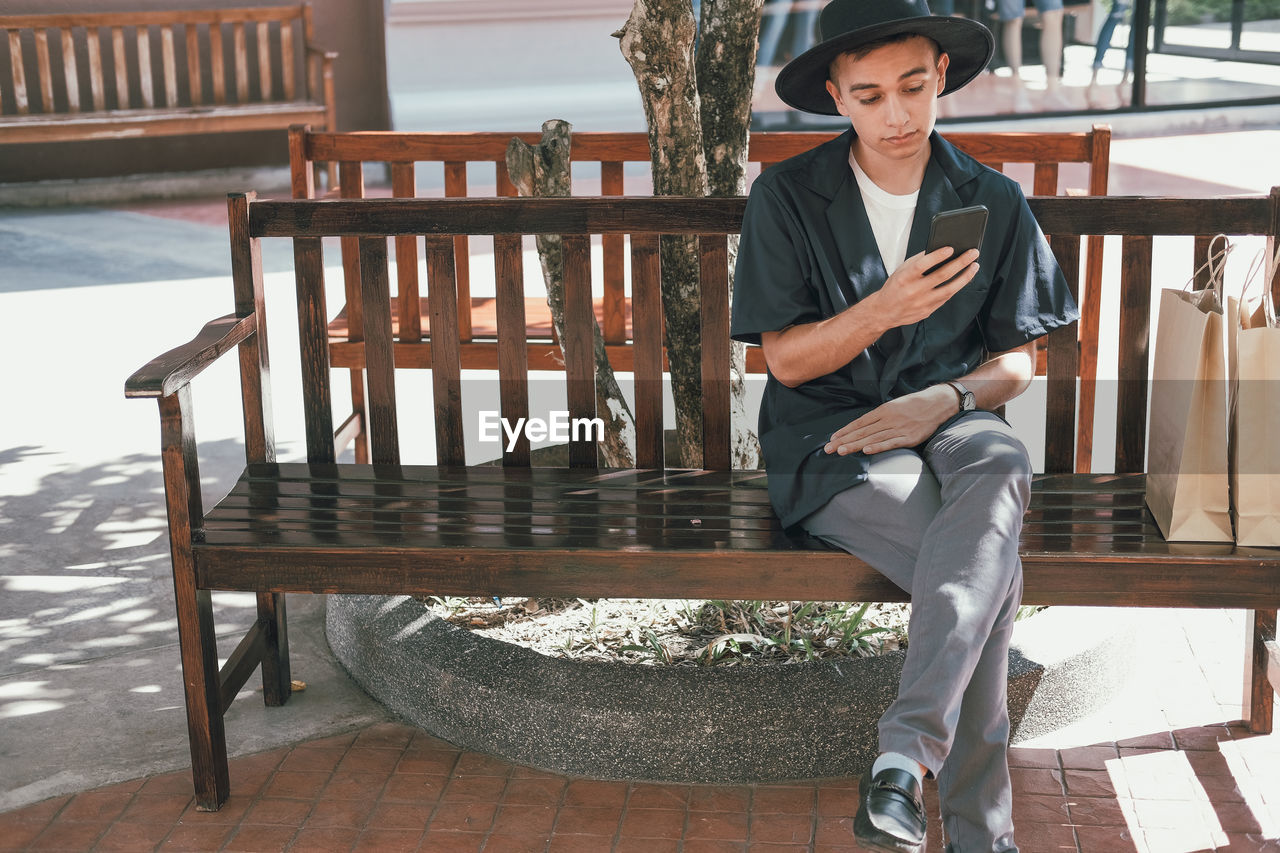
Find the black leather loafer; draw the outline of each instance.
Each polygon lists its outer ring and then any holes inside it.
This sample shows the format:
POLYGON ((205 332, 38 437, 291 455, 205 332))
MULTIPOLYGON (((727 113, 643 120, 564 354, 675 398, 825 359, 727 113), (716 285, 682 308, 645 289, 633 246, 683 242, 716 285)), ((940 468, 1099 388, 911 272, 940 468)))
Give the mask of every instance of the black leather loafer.
POLYGON ((865 848, 880 853, 920 853, 924 850, 926 838, 926 819, 920 784, 911 773, 894 769, 884 769, 873 778, 869 767, 859 783, 859 807, 854 820, 855 839, 865 848))

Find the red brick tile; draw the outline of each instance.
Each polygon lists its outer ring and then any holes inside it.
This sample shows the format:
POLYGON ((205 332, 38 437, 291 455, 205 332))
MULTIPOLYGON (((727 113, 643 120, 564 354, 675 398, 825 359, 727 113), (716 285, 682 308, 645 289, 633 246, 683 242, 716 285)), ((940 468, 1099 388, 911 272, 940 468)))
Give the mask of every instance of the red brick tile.
POLYGON ((813 811, 816 797, 814 787, 768 786, 761 786, 754 789, 751 806, 752 814, 762 814, 783 813, 809 816, 813 811))
POLYGON ((324 828, 337 827, 350 828, 358 830, 364 827, 372 814, 374 807, 373 801, 323 798, 315 802, 306 823, 307 828, 324 828))
POLYGON ((240 828, 225 845, 223 849, 227 853, 273 853, 284 850, 290 845, 297 833, 296 827, 265 825, 248 825, 240 828))
POLYGON ((87 792, 75 796, 64 807, 58 815, 58 821, 112 821, 122 813, 134 796, 132 793, 113 793, 87 792))
POLYGON ((683 836, 687 812, 683 809, 641 809, 635 810, 628 808, 621 825, 620 835, 627 838, 678 839, 683 836))
POLYGON ((520 779, 555 779, 567 781, 567 777, 562 774, 555 773, 535 768, 522 765, 514 765, 511 774, 511 778, 520 779))
POLYGON ((1190 765, 1197 777, 1216 776, 1229 776, 1233 772, 1227 758, 1222 752, 1215 750, 1189 750, 1181 753, 1182 758, 1190 765))
POLYGON ((1062 795, 1063 791, 1063 775, 1061 770, 1046 768, 1009 768, 1015 797, 1022 794, 1062 795))
POLYGON ((1115 746, 1124 748, 1175 749, 1172 732, 1166 731, 1159 731, 1118 740, 1115 746))
MULTIPOLYGON (((613 853, 678 853, 680 846, 675 840, 651 838, 620 838, 612 849, 613 853)), ((485 851, 488 853, 488 846, 485 851)))
POLYGON ((505 789, 507 780, 503 777, 493 776, 477 776, 461 777, 455 776, 449 780, 443 792, 442 798, 443 802, 478 802, 497 803, 505 789))
POLYGON ((638 783, 631 786, 627 800, 627 809, 684 809, 687 805, 691 790, 690 786, 680 785, 665 785, 638 783))
POLYGON ((682 853, 745 853, 747 846, 743 843, 714 840, 686 840, 682 847, 682 853))
POLYGON ((733 812, 746 811, 750 805, 751 789, 746 787, 712 786, 693 786, 690 792, 689 809, 699 811, 729 811, 733 812))
POLYGON ((396 774, 391 777, 382 790, 380 799, 385 802, 407 801, 412 802, 435 802, 440 799, 448 780, 443 776, 420 774, 396 774))
POLYGON ((618 809, 575 806, 565 806, 560 809, 554 830, 554 835, 588 835, 613 837, 616 833, 622 816, 618 809))
POLYGON ((553 835, 548 846, 547 853, 606 853, 610 848, 610 841, 597 836, 588 835, 570 834, 568 835, 553 835))
POLYGON ((1141 831, 1148 847, 1154 853, 1161 851, 1205 851, 1214 850, 1216 846, 1212 833, 1205 826, 1187 827, 1174 828, 1148 828, 1144 827, 1141 831))
POLYGON ((507 777, 511 772, 514 766, 505 760, 494 756, 471 752, 463 752, 459 757, 453 772, 458 775, 471 776, 490 776, 507 777))
POLYGON ((287 755, 280 765, 280 771, 322 772, 328 774, 332 773, 346 753, 346 750, 338 749, 297 748, 287 755))
POLYGON ((31 843, 28 849, 35 850, 56 850, 65 851, 86 850, 92 847, 95 841, 110 828, 111 824, 104 822, 72 822, 60 823, 56 822, 46 827, 31 843))
POLYGON ((1204 726, 1176 730, 1172 733, 1177 747, 1182 750, 1212 750, 1217 751, 1221 742, 1232 740, 1231 732, 1224 726, 1204 726))
POLYGON ((802 845, 783 843, 751 843, 748 849, 749 853, 808 853, 811 848, 807 845, 802 845))
POLYGON ((318 828, 309 820, 307 826, 300 830, 293 842, 291 850, 309 853, 349 853, 355 845, 360 834, 361 829, 332 826, 318 828))
POLYGON ((719 812, 689 811, 687 819, 687 829, 684 836, 687 839, 700 839, 745 842, 748 837, 749 815, 745 812, 719 812))
POLYGON ((359 853, 414 853, 418 850, 424 834, 424 829, 369 828, 364 831, 358 839, 353 850, 359 853))
POLYGON ((1280 848, 1280 842, 1273 838, 1265 838, 1259 834, 1226 833, 1227 845, 1217 847, 1218 853, 1276 853, 1280 848))
POLYGON ((396 829, 415 829, 424 830, 431 821, 436 806, 432 803, 395 803, 379 802, 369 818, 369 826, 377 828, 396 829))
POLYGON ((816 828, 815 837, 815 842, 824 845, 837 845, 850 846, 854 844, 853 825, 853 814, 839 817, 833 816, 819 817, 816 828))
POLYGON ((180 819, 183 823, 219 825, 238 824, 250 807, 256 800, 256 796, 247 796, 233 791, 227 800, 218 811, 214 812, 203 811, 198 808, 194 800, 190 803, 180 819))
POLYGON ((1059 761, 1057 752, 1052 749, 1042 749, 1022 747, 1013 747, 1008 750, 1008 762, 1010 767, 1059 769, 1059 761))
MULTIPOLYGON (((145 777, 108 784, 92 790, 97 793, 138 793, 149 780, 145 777)), ((186 772, 179 772, 177 775, 188 781, 188 790, 192 790, 190 782, 190 774, 186 772)), ((180 793, 184 791, 176 791, 180 793)))
POLYGON ((100 838, 93 849, 105 853, 135 853, 140 850, 147 850, 156 848, 173 829, 172 823, 116 823, 100 838))
POLYGON ((402 750, 409 746, 414 739, 416 729, 397 723, 384 723, 371 726, 358 733, 352 745, 357 748, 369 747, 402 750))
MULTIPOLYGON (((813 849, 814 853, 862 853, 863 849, 859 846, 822 844, 815 844, 813 849)), ((934 848, 927 848, 928 853, 935 853, 934 848)))
POLYGON ((1016 825, 1016 841, 1021 849, 1038 853, 1077 853, 1076 837, 1073 827, 1064 823, 1059 824, 1039 823, 1022 823, 1016 825))
MULTIPOLYGON (((542 853, 546 848, 550 838, 550 834, 538 835, 504 835, 495 832, 482 841, 484 853, 542 853)), ((421 849, 434 851, 440 848, 434 846, 425 846, 421 849)), ((484 839, 483 834, 477 837, 484 839)))
POLYGON ((363 800, 371 800, 379 797, 388 780, 387 776, 375 773, 351 772, 338 771, 332 776, 321 792, 323 798, 363 800))
MULTIPOLYGON (((1130 831, 1124 826, 1076 826, 1075 829, 1081 853, 1139 853, 1139 849, 1130 831)), ((1018 840, 1021 845, 1021 837, 1019 833, 1018 840)))
MULTIPOLYGON (((1117 791, 1112 775, 1109 771, 1087 770, 1065 770, 1065 777, 1066 787, 1068 795, 1072 797, 1103 797, 1114 798, 1121 795, 1127 795, 1128 790, 1126 785, 1123 791, 1117 791)), ((1021 790, 1015 786, 1015 799, 1021 790)))
POLYGON ((8 820, 24 822, 37 822, 46 823, 53 818, 73 798, 69 795, 49 799, 9 812, 0 815, 0 827, 8 820))
POLYGON ((263 791, 263 797, 280 798, 315 799, 329 782, 332 774, 325 772, 295 771, 279 771, 270 780, 263 791))
POLYGON ((413 738, 409 745, 408 749, 423 749, 444 750, 448 749, 459 751, 458 747, 444 740, 419 729, 413 729, 413 738))
POLYGON ((454 751, 410 751, 403 753, 395 768, 395 774, 414 774, 449 775, 453 773, 460 754, 454 751))
POLYGON ((303 800, 264 798, 255 802, 248 810, 243 820, 243 824, 266 824, 300 826, 311 811, 312 802, 303 800))
POLYGON ((492 829, 493 834, 520 836, 538 835, 545 838, 550 835, 556 819, 556 807, 546 805, 525 805, 506 803, 501 806, 492 829))
POLYGON ((181 794, 194 795, 194 786, 191 771, 180 771, 146 778, 138 790, 145 794, 181 794))
POLYGON ((1114 826, 1118 827, 1127 825, 1128 819, 1126 812, 1126 805, 1129 814, 1133 814, 1132 801, 1126 800, 1123 806, 1121 801, 1105 798, 1067 797, 1071 822, 1078 825, 1103 826, 1114 826))
POLYGON ((337 766, 337 770, 341 772, 369 772, 390 775, 396 768, 403 756, 403 751, 388 749, 352 747, 344 756, 337 766))
POLYGON ((161 844, 161 850, 172 851, 187 851, 191 853, 204 853, 208 851, 220 849, 232 831, 231 827, 225 824, 183 825, 179 824, 161 844))
POLYGON ((431 830, 447 830, 463 832, 487 832, 495 819, 497 808, 496 804, 459 802, 457 803, 442 803, 438 805, 430 824, 431 830))
POLYGON ((349 733, 332 736, 309 741, 304 745, 308 748, 317 749, 341 749, 345 751, 348 748, 355 742, 358 732, 349 732, 349 733))
POLYGON ((1020 826, 1025 823, 1042 823, 1053 824, 1066 823, 1068 819, 1067 799, 1062 796, 1038 795, 1028 794, 1014 797, 1013 813, 1015 824, 1020 826))
POLYGON ((1059 751, 1063 769, 1100 770, 1107 769, 1106 762, 1119 758, 1119 752, 1114 746, 1088 746, 1065 749, 1059 751))
POLYGON ((230 762, 230 766, 233 770, 237 769, 246 772, 270 772, 276 770, 292 748, 286 747, 237 758, 230 762))
POLYGON ((792 814, 786 813, 758 814, 753 811, 749 829, 749 839, 753 845, 757 842, 800 844, 808 844, 812 841, 814 818, 808 814, 792 814))
MULTIPOLYGON (((1256 834, 1261 833, 1264 824, 1268 823, 1265 814, 1259 814, 1247 803, 1216 802, 1210 807, 1223 831, 1247 834, 1256 834)), ((1276 848, 1280 849, 1279 843, 1276 848)))
POLYGON ((193 801, 193 797, 189 795, 173 794, 165 794, 149 795, 140 793, 134 796, 130 803, 118 819, 120 822, 137 823, 167 823, 171 825, 177 822, 193 801))
POLYGON ((508 780, 504 795, 504 802, 511 803, 535 805, 554 805, 559 803, 566 789, 566 782, 563 778, 551 777, 547 778, 513 778, 508 780))
POLYGON ((817 792, 817 813, 821 816, 852 816, 857 810, 859 799, 859 791, 855 788, 836 788, 820 787, 817 792))
POLYGON ((0 822, 0 850, 5 852, 25 850, 33 840, 43 832, 49 823, 42 821, 14 821, 7 824, 0 822))
POLYGON ((1209 798, 1212 803, 1234 803, 1245 802, 1245 796, 1235 777, 1230 775, 1221 776, 1205 775, 1198 775, 1197 780, 1209 798))
POLYGON ((628 784, 624 782, 598 781, 578 779, 570 781, 564 792, 564 804, 602 808, 621 808, 626 800, 628 784))

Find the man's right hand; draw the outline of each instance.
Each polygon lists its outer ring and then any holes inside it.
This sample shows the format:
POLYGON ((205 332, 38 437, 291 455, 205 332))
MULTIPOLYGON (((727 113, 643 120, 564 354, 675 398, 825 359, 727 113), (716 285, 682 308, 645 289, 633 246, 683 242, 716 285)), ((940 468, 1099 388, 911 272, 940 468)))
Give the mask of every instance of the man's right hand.
POLYGON ((880 325, 891 328, 917 323, 929 316, 974 278, 979 269, 977 249, 971 249, 956 258, 950 258, 954 251, 953 247, 943 247, 930 253, 919 253, 909 258, 890 276, 882 287, 864 300, 879 314, 880 325))

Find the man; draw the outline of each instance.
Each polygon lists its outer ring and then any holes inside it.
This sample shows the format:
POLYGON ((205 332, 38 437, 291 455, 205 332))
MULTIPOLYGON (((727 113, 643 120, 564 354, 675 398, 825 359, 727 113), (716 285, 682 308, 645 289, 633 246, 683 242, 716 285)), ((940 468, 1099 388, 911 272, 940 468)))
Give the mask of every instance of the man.
POLYGON ((880 721, 880 755, 863 776, 854 832, 865 847, 882 851, 921 851, 926 837, 920 780, 928 773, 938 778, 944 829, 950 852, 1015 851, 1007 754, 1007 648, 1022 589, 1018 542, 1032 475, 1026 450, 994 409, 1025 390, 1033 376, 1033 340, 1079 317, 1067 286, 1017 184, 965 156, 933 132, 938 97, 958 89, 984 69, 994 48, 990 31, 971 20, 931 16, 924 0, 834 0, 821 13, 822 42, 784 67, 775 84, 781 98, 801 110, 849 117, 849 132, 764 172, 754 183, 745 214, 735 280, 732 332, 736 339, 761 345, 770 371, 759 420, 772 504, 788 530, 803 531, 860 557, 912 595, 910 643, 897 699, 880 721), (980 248, 954 257, 951 248, 922 253, 934 214, 976 204, 989 207, 989 224, 980 248))

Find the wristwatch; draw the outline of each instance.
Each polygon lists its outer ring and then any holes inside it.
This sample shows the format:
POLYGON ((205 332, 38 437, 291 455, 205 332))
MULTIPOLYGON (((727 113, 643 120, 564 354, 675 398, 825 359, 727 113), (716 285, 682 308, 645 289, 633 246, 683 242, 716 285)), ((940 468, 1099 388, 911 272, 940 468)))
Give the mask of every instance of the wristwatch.
POLYGON ((959 398, 960 412, 974 411, 976 408, 976 401, 973 393, 958 381, 954 380, 946 382, 958 392, 959 398))

